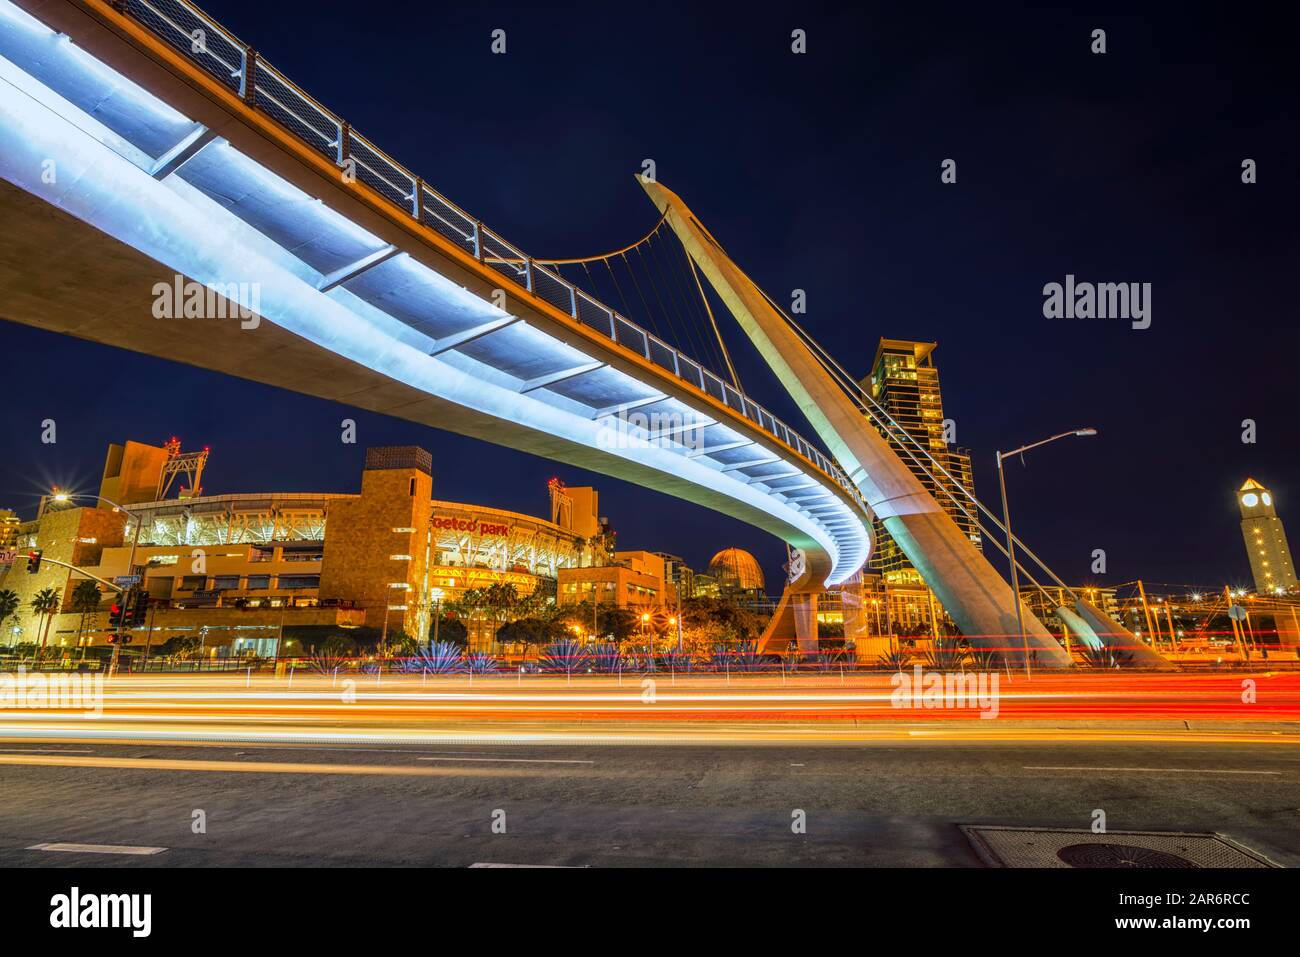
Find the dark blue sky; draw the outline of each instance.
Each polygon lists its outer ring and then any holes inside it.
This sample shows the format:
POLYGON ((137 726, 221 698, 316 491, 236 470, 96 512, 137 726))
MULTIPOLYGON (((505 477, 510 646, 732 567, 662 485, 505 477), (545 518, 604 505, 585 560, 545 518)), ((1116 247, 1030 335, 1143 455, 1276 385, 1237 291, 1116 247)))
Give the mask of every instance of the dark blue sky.
MULTIPOLYGON (((1099 438, 1058 443, 1009 470, 1017 531, 1068 579, 1085 579, 1094 547, 1107 550, 1110 581, 1249 582, 1232 491, 1250 474, 1275 489, 1283 517, 1300 529, 1296 368, 1297 156, 1294 56, 1287 33, 1237 7, 1220 13, 1020 10, 1011 15, 895 3, 876 11, 822 4, 507 6, 486 2, 462 10, 428 3, 207 0, 206 9, 301 85, 444 193, 536 257, 584 255, 629 242, 654 224, 654 210, 631 178, 647 156, 755 280, 782 302, 796 287, 808 291, 807 327, 855 374, 865 373, 879 335, 936 340, 947 414, 976 458, 976 493, 995 504, 994 452, 1083 424, 1100 429, 1099 438), (1046 320, 1041 287, 1070 273, 1085 281, 1152 283, 1153 324, 1142 332, 1119 320, 1046 320), (508 54, 490 54, 490 31, 507 30, 508 54), (808 54, 790 53, 791 29, 807 30, 808 54), (1107 30, 1108 53, 1088 52, 1093 28, 1107 30), (940 162, 957 160, 957 185, 940 184, 940 162), (1258 184, 1240 183, 1243 158, 1258 161, 1258 184), (1258 444, 1241 443, 1241 419, 1257 420, 1258 444)), ((418 443, 434 452, 436 496, 544 514, 547 477, 598 485, 623 547, 671 550, 702 566, 715 549, 732 544, 754 550, 775 582, 784 548, 767 534, 653 492, 461 437, 125 352, 0 323, 9 400, 0 411, 0 503, 28 511, 49 481, 95 487, 108 440, 183 438, 188 447, 212 445, 209 492, 355 490, 364 445, 418 443), (358 446, 341 446, 338 422, 346 415, 359 421, 358 446), (59 443, 40 445, 39 421, 57 419, 59 443)), ((794 424, 804 425, 729 316, 722 321, 748 390, 794 424)))

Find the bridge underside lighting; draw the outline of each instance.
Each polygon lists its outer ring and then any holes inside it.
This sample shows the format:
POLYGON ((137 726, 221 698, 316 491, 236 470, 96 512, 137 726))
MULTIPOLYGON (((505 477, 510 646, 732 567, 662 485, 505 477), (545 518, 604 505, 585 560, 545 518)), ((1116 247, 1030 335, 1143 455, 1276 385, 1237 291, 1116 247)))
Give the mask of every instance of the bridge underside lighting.
MULTIPOLYGON (((824 477, 774 442, 769 446, 718 418, 716 411, 671 395, 649 372, 643 378, 617 368, 577 336, 567 343, 527 322, 527 305, 517 296, 515 313, 463 287, 427 263, 441 254, 435 246, 400 250, 329 205, 333 197, 313 197, 27 14, 8 0, 0 0, 0 177, 160 263, 157 283, 168 285, 178 275, 218 289, 256 289, 256 316, 377 374, 491 420, 525 428, 683 480, 764 513, 790 529, 786 539, 830 556, 829 586, 842 583, 864 565, 871 547, 868 518, 836 492, 824 477)), ((158 294, 153 286, 116 293, 140 297, 141 315, 148 316, 158 294)), ((255 348, 256 323, 249 323, 250 349, 255 348)))

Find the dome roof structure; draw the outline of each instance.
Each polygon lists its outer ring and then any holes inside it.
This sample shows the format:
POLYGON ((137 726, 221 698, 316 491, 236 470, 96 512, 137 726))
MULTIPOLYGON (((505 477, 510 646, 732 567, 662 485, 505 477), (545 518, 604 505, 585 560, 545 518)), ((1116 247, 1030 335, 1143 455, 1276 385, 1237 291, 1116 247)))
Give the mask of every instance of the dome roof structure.
POLYGON ((764 590, 765 582, 762 570, 754 556, 748 552, 737 548, 727 548, 717 553, 711 560, 708 567, 708 574, 716 579, 721 589, 742 591, 755 590, 764 590))

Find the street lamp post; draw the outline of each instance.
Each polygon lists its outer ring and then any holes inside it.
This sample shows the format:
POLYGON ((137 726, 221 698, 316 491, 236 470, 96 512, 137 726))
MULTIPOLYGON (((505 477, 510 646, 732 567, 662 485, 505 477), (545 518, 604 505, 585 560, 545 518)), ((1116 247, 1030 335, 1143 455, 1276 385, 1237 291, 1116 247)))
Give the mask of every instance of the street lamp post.
POLYGON ((1022 610, 1019 595, 1018 572, 1014 549, 1014 540, 1010 519, 1003 464, 1004 460, 1065 437, 1076 436, 1095 436, 1098 430, 1091 428, 1084 428, 1061 433, 1040 441, 1023 446, 1008 452, 997 452, 996 457, 1003 515, 1003 523, 1006 534, 1007 550, 1010 572, 1012 597, 1017 627, 1022 644, 1026 677, 1031 677, 1031 667, 1027 633, 1024 628, 1022 610))
POLYGON ((679 578, 675 588, 676 598, 676 613, 674 621, 677 631, 677 652, 679 656, 683 653, 683 634, 682 613, 681 596, 682 582, 679 578))

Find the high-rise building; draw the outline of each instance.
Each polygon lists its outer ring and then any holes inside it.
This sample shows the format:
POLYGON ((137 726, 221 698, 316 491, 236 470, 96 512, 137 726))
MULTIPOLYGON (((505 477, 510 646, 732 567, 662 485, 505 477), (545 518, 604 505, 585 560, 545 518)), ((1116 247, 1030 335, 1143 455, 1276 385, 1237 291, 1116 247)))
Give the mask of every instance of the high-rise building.
POLYGON ((674 601, 680 598, 684 600, 694 596, 694 586, 695 573, 681 556, 665 552, 656 553, 664 562, 664 570, 665 586, 671 586, 675 594, 670 599, 674 601))
POLYGON ((16 549, 19 528, 22 523, 16 512, 8 509, 0 509, 0 552, 16 549))
POLYGON ((1275 503, 1271 492, 1253 478, 1248 478, 1236 495, 1242 517, 1241 528, 1257 591, 1261 595, 1280 594, 1294 589, 1297 583, 1296 573, 1281 519, 1277 516, 1275 503))
MULTIPOLYGON (((949 432, 946 428, 938 372, 933 359, 936 343, 881 338, 869 374, 859 384, 903 429, 926 449, 961 486, 973 492, 973 478, 969 451, 948 444, 949 432)), ((907 454, 903 443, 877 424, 877 428, 918 478, 978 549, 983 549, 977 522, 961 512, 943 488, 952 485, 912 446, 907 446, 937 477, 932 479, 907 454)), ((875 525, 876 548, 871 560, 871 568, 880 573, 885 584, 891 587, 924 587, 920 575, 878 520, 875 525)), ((957 490, 952 491, 973 515, 977 514, 957 490)))

